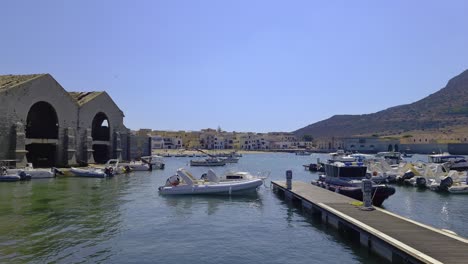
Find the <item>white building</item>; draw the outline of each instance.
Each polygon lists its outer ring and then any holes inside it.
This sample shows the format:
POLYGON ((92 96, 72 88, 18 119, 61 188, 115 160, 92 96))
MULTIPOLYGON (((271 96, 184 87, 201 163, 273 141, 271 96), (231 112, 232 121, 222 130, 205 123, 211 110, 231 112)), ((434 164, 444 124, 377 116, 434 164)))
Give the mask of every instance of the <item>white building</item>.
POLYGON ((154 149, 164 149, 164 139, 160 136, 152 136, 151 139, 151 148, 154 149))

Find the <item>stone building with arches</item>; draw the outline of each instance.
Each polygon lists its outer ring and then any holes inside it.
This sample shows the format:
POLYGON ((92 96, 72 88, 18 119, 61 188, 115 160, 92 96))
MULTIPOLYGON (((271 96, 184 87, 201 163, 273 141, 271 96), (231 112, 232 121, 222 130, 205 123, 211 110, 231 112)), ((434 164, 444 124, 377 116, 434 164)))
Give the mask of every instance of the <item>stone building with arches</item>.
POLYGON ((69 166, 81 163, 101 163, 106 161, 110 158, 118 158, 127 157, 127 146, 128 130, 123 124, 124 114, 106 92, 67 92, 50 74, 33 74, 31 75, 0 75, 0 160, 16 160, 19 167, 30 161, 35 166, 45 167, 50 166, 69 166))

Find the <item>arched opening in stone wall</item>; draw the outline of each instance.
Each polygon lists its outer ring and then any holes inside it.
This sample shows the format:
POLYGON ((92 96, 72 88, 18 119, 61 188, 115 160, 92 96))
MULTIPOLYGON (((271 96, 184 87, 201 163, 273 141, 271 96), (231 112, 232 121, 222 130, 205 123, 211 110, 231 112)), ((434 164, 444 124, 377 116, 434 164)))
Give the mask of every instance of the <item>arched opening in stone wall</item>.
POLYGON ((39 144, 33 143, 35 144, 30 144, 25 147, 28 152, 26 155, 28 162, 33 163, 33 167, 43 168, 55 166, 56 160, 56 151, 57 146, 54 144, 39 144))
POLYGON ((30 109, 27 116, 25 129, 26 139, 32 140, 32 142, 26 145, 27 154, 26 155, 27 160, 32 163, 36 167, 50 167, 55 165, 56 161, 57 146, 59 134, 59 129, 58 118, 55 109, 48 102, 41 101, 34 104, 30 109), (33 139, 35 139, 42 139, 39 141, 33 139))
POLYGON ((26 124, 26 138, 35 138, 54 139, 58 139, 58 128, 59 130, 58 122, 58 118, 55 110, 49 103, 41 101, 42 102, 35 103, 31 108, 28 113, 26 124))
POLYGON ((104 113, 100 112, 98 113, 97 113, 92 122, 92 135, 93 141, 109 141, 110 139, 110 133, 109 122, 108 118, 104 113))
POLYGON ((91 135, 93 140, 93 156, 96 163, 103 163, 107 162, 110 158, 110 128, 109 121, 107 115, 102 112, 98 112, 94 117, 92 123, 92 131, 91 135), (104 142, 95 142, 97 141, 106 141, 104 142))
POLYGON ((109 147, 108 145, 98 144, 94 144, 93 147, 94 152, 93 153, 93 157, 96 163, 106 163, 110 158, 110 154, 109 147))

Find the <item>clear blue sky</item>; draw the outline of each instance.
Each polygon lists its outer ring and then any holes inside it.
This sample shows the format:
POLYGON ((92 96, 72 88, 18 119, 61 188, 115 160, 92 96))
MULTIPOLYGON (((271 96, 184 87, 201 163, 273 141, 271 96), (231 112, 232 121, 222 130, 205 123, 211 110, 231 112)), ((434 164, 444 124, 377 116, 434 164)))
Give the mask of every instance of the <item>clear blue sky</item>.
POLYGON ((450 78, 468 68, 468 1, 320 1, 226 0, 198 1, 194 0, 138 1, 97 0, 83 1, 34 1, 10 0, 1 3, 0 74, 50 73, 68 91, 106 90, 125 113, 124 123, 131 129, 146 128, 172 130, 195 130, 220 127, 228 131, 291 131, 338 114, 367 114, 397 105, 414 102, 442 88, 450 78))

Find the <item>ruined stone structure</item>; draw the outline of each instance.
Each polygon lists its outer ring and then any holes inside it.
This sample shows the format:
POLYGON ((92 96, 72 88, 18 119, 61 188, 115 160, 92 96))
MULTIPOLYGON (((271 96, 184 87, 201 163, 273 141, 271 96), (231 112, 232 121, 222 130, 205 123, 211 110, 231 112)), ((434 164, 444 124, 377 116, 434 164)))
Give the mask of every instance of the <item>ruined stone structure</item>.
POLYGON ((0 75, 0 160, 9 159, 17 160, 18 166, 30 161, 36 166, 64 166, 82 163, 104 162, 111 158, 117 158, 128 157, 127 148, 122 148, 122 138, 128 136, 128 130, 123 124, 123 113, 106 92, 67 92, 50 74, 36 74, 32 75, 0 75))

